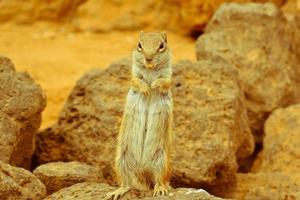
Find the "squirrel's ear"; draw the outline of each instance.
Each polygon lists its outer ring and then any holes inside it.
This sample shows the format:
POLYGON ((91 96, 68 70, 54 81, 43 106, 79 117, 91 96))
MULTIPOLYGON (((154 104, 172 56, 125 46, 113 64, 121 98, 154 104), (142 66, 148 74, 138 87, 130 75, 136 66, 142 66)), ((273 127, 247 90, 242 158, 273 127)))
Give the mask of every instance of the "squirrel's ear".
POLYGON ((162 32, 162 36, 164 41, 167 42, 167 33, 166 32, 162 32))
POLYGON ((140 41, 144 35, 144 31, 140 31, 140 41))

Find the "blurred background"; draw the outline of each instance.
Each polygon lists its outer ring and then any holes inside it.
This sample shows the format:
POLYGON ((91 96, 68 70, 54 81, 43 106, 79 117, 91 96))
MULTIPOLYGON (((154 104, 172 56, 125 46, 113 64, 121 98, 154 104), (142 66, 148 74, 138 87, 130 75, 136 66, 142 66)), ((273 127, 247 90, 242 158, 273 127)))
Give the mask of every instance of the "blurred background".
MULTIPOLYGON (((47 96, 47 107, 43 114, 42 129, 55 122, 66 98, 75 82, 79 78, 88 70, 92 68, 104 68, 113 62, 130 55, 137 42, 139 31, 157 31, 164 30, 168 32, 169 41, 173 52, 174 62, 184 59, 195 60, 194 46, 195 40, 204 30, 205 26, 216 9, 223 3, 230 1, 218 0, 126 0, 0 0, 0 54, 12 58, 18 71, 26 71, 41 85, 47 96)), ((268 0, 280 7, 287 17, 296 13, 300 13, 300 1, 294 0, 268 0)), ((234 0, 234 2, 248 2, 251 0, 234 0)), ((253 2, 269 2, 266 0, 259 0, 253 2)))

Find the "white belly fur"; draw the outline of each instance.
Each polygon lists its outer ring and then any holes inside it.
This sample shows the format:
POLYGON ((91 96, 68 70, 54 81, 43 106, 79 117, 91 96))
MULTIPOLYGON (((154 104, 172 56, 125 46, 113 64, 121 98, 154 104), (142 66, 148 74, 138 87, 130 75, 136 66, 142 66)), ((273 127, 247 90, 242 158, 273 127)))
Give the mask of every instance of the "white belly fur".
POLYGON ((151 90, 150 95, 146 97, 143 93, 136 92, 130 89, 127 98, 126 106, 124 114, 128 116, 127 121, 130 124, 124 124, 126 128, 123 133, 126 138, 128 146, 127 147, 128 152, 130 153, 135 161, 135 164, 142 168, 150 170, 151 166, 146 166, 150 164, 149 159, 154 159, 156 152, 162 148, 167 139, 167 131, 169 123, 168 121, 170 118, 169 116, 172 109, 172 103, 171 92, 168 94, 160 94, 157 90, 151 90))

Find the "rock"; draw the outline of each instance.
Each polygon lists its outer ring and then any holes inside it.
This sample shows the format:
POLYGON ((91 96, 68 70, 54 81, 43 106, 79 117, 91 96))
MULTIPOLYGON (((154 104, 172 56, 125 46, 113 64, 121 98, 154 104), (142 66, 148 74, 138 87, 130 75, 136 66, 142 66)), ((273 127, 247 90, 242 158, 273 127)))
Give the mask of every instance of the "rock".
MULTIPOLYGON (((96 0, 89 0, 79 7, 76 17, 78 21, 77 25, 80 30, 105 31, 118 30, 133 30, 142 29, 146 27, 149 27, 157 29, 171 30, 179 33, 195 35, 199 35, 202 31, 216 9, 225 1, 223 0, 200 1, 194 0, 176 1, 172 0, 168 1, 151 0, 137 1, 139 0, 123 1, 106 1, 100 2, 96 0), (119 15, 111 15, 111 12, 115 12, 119 15)), ((282 5, 286 0, 272 0, 278 5, 282 5)), ((232 1, 244 2, 248 2, 252 0, 234 0, 232 1)), ((271 0, 260 0, 260 2, 265 2, 271 0)))
POLYGON ((254 148, 252 135, 248 125, 248 120, 246 112, 243 91, 240 84, 237 71, 232 67, 220 60, 207 60, 194 63, 187 61, 180 62, 174 65, 174 88, 173 92, 174 96, 174 125, 175 143, 173 161, 174 174, 176 182, 183 183, 188 185, 207 184, 213 185, 217 182, 225 181, 227 182, 232 180, 236 171, 237 165, 236 161, 246 157, 252 153, 254 148))
POLYGON ((35 135, 40 125, 41 117, 41 113, 45 106, 45 97, 40 87, 28 74, 16 72, 13 63, 7 58, 0 56, 0 153, 0 160, 15 166, 23 167, 29 169, 31 164, 31 159, 35 146, 35 135))
POLYGON ((67 19, 73 16, 77 9, 79 5, 87 0, 51 0, 47 1, 29 0, 25 1, 13 0, 7 1, 0 1, 0 11, 1 9, 0 18, 0 23, 11 21, 18 23, 32 23, 38 20, 62 21, 67 19))
POLYGON ((47 194, 51 194, 63 188, 68 187, 77 183, 86 182, 103 182, 102 172, 98 168, 81 163, 74 161, 72 162, 58 162, 48 163, 40 166, 36 168, 33 172, 45 185, 47 189, 47 194))
POLYGON ((271 112, 280 107, 284 107, 299 101, 300 93, 298 89, 300 86, 300 69, 299 67, 300 59, 297 55, 297 47, 294 41, 294 34, 292 34, 287 22, 282 13, 273 4, 256 4, 252 3, 244 4, 227 3, 222 5, 216 12, 208 25, 204 34, 198 38, 196 45, 197 60, 205 60, 217 57, 222 58, 234 66, 238 69, 243 82, 246 99, 246 104, 249 116, 250 126, 256 138, 256 143, 261 143, 263 136, 263 124, 271 112))
MULTIPOLYGON (((204 1, 190 0, 180 1, 170 0, 166 1, 152 0, 146 0, 142 1, 136 0, 114 0, 110 1, 88 0, 51 0, 47 1, 29 0, 25 1, 13 0, 0 1, 0 22, 32 23, 39 20, 55 22, 66 22, 81 30, 101 31, 124 30, 135 30, 144 28, 167 29, 175 31, 179 33, 192 34, 197 35, 202 32, 206 24, 214 12, 225 0, 216 0, 204 1), (116 16, 110 13, 118 13, 116 16)), ((271 1, 281 6, 286 0, 255 0, 261 2, 271 1)), ((249 2, 254 0, 230 0, 238 2, 249 2)))
MULTIPOLYGON (((208 60, 195 63, 184 61, 174 65, 174 83, 173 87, 174 105, 174 130, 175 140, 173 158, 174 180, 179 185, 197 186, 203 183, 212 185, 218 182, 229 181, 233 178, 237 168, 237 161, 251 154, 253 150, 253 138, 248 125, 243 93, 239 83, 237 71, 232 67, 221 61, 212 61, 208 60)), ((116 142, 126 96, 129 88, 130 72, 130 61, 124 60, 110 66, 105 70, 95 70, 88 73, 79 80, 70 95, 61 113, 57 124, 43 131, 38 135, 37 144, 37 150, 35 156, 37 163, 43 163, 60 160, 77 160, 101 167, 105 178, 111 182, 114 176, 112 167, 115 153, 116 142)))
POLYGON ((0 162, 0 199, 3 200, 39 200, 44 198, 46 194, 46 189, 42 182, 30 172, 24 169, 16 167, 11 166, 1 161, 0 162))
POLYGON ((36 146, 35 158, 37 165, 44 163, 55 161, 68 161, 77 160, 89 164, 100 167, 103 173, 104 178, 108 180, 111 179, 113 169, 112 164, 114 161, 114 156, 117 136, 125 102, 125 99, 128 91, 130 75, 129 74, 130 65, 129 61, 123 61, 113 65, 104 71, 100 70, 94 70, 88 73, 79 80, 78 80, 69 97, 60 115, 58 122, 51 127, 39 133, 36 146))
POLYGON ((287 176, 291 179, 298 184, 298 188, 300 188, 300 173, 299 175, 300 164, 300 103, 289 107, 275 110, 267 120, 265 124, 265 136, 263 145, 263 149, 259 158, 256 162, 260 162, 261 163, 256 163, 256 167, 254 171, 273 172, 280 172, 287 176))
POLYGON ((255 174, 251 173, 247 174, 238 174, 237 179, 236 187, 232 188, 230 193, 227 188, 224 188, 223 192, 213 192, 220 195, 238 199, 255 200, 265 199, 268 200, 291 200, 300 199, 300 177, 299 173, 300 163, 300 142, 299 138, 300 130, 300 103, 289 107, 275 110, 266 121, 264 127, 265 137, 263 143, 263 148, 255 162, 252 170, 255 174))
MULTIPOLYGON (((86 200, 92 200, 97 199, 102 200, 107 193, 117 189, 106 184, 92 183, 79 183, 72 186, 61 190, 47 197, 45 200, 57 200, 66 199, 71 200, 75 199, 86 200)), ((188 188, 178 188, 180 189, 171 190, 168 196, 162 197, 152 197, 152 191, 141 192, 135 191, 131 191, 123 196, 120 200, 135 200, 139 199, 146 200, 221 200, 223 199, 211 195, 206 192, 207 191, 188 188)))
POLYGON ((250 173, 246 174, 237 174, 237 181, 235 186, 233 187, 224 186, 223 191, 214 192, 220 195, 236 199, 251 200, 295 200, 300 199, 300 193, 299 188, 296 183, 291 180, 290 177, 284 175, 276 172, 277 173, 260 173, 254 174, 250 173))

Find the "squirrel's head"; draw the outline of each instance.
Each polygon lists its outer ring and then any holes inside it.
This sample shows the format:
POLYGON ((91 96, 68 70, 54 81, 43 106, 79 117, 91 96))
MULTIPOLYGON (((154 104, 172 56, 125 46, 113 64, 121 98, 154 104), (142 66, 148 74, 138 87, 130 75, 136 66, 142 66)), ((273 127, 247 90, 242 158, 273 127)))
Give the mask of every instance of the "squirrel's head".
POLYGON ((145 67, 146 69, 150 69, 159 68, 169 63, 170 61, 170 51, 168 47, 167 38, 167 36, 165 32, 157 33, 149 32, 151 33, 145 33, 141 30, 139 41, 134 51, 134 58, 136 63, 140 65, 145 67))

